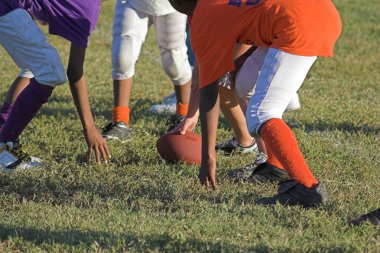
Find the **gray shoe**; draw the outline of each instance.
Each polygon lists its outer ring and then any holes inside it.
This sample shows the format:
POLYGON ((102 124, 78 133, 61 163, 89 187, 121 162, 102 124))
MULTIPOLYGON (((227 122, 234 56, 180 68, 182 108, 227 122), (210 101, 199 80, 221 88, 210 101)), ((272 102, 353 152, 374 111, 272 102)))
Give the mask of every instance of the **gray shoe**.
POLYGON ((155 114, 174 114, 176 111, 176 104, 155 104, 157 105, 153 105, 150 109, 150 113, 155 114))
POLYGON ((248 146, 244 146, 240 144, 236 141, 235 137, 234 137, 229 140, 224 142, 217 143, 215 146, 215 150, 218 152, 223 152, 223 154, 227 156, 235 154, 243 154, 255 152, 257 149, 257 145, 255 141, 254 141, 248 146))
POLYGON ((311 188, 308 188, 292 179, 293 180, 286 180, 279 183, 278 194, 272 197, 258 199, 255 203, 262 205, 274 205, 278 203, 285 206, 289 206, 300 205, 306 208, 315 207, 319 205, 327 202, 327 195, 324 188, 323 184, 320 182, 315 186, 311 188))
POLYGON ((176 98, 176 94, 177 93, 173 92, 171 94, 163 98, 163 104, 176 104, 177 102, 176 98))
POLYGON ((174 91, 173 93, 172 93, 163 99, 163 103, 161 104, 156 104, 150 107, 150 113, 157 114, 175 114, 176 110, 176 104, 177 100, 176 99, 176 95, 174 91))
POLYGON ((128 141, 131 139, 132 129, 130 129, 124 122, 120 122, 114 123, 116 122, 112 122, 110 123, 104 127, 103 132, 103 137, 107 140, 117 140, 123 143, 128 141))

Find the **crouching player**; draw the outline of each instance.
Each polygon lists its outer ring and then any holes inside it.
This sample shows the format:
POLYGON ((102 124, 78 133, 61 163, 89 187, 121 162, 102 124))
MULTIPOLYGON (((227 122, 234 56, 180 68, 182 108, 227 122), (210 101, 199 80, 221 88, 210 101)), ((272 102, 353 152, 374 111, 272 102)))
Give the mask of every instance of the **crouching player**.
POLYGON ((65 71, 57 52, 47 41, 43 33, 32 19, 48 23, 50 34, 61 36, 71 42, 70 52, 67 73, 74 101, 80 117, 84 134, 88 147, 87 157, 91 160, 91 155, 94 150, 97 163, 106 162, 110 156, 108 146, 96 128, 90 109, 83 67, 88 39, 96 24, 101 4, 101 0, 83 0, 79 1, 69 0, 51 0, 47 1, 33 0, 3 0, 0 4, 0 42, 20 69, 28 69, 34 75, 29 84, 17 97, 4 124, 0 134, 0 160, 1 168, 6 171, 13 171, 19 168, 26 168, 36 165, 40 165, 39 159, 34 159, 21 150, 18 140, 21 133, 41 107, 50 97, 54 88, 66 81, 65 71))
POLYGON ((107 139, 115 139, 124 142, 130 140, 132 132, 130 128, 130 108, 129 104, 131 95, 135 65, 140 53, 141 48, 151 24, 155 26, 162 64, 164 70, 171 80, 174 86, 177 101, 176 112, 168 121, 168 131, 172 130, 178 123, 182 121, 187 112, 188 108, 190 93, 191 75, 191 67, 188 60, 186 41, 186 16, 173 9, 168 0, 130 0, 126 1, 120 0, 116 1, 113 29, 112 56, 112 73, 114 89, 114 106, 112 110, 113 121, 106 126, 102 135, 107 139))
POLYGON ((267 204, 275 204, 313 206, 326 202, 326 197, 322 183, 314 177, 304 159, 294 135, 290 129, 281 118, 289 102, 302 84, 308 72, 318 56, 332 56, 335 43, 341 32, 341 21, 338 13, 330 0, 313 1, 287 0, 169 0, 178 11, 193 17, 191 29, 191 36, 192 44, 199 65, 200 81, 200 92, 199 107, 202 131, 202 160, 199 177, 202 184, 216 188, 216 164, 215 143, 219 109, 219 101, 217 81, 223 74, 234 69, 233 58, 233 49, 236 42, 269 48, 256 81, 255 91, 248 105, 246 116, 248 128, 252 136, 260 136, 269 150, 293 179, 280 184, 278 194, 271 198, 264 198, 258 203, 267 204))

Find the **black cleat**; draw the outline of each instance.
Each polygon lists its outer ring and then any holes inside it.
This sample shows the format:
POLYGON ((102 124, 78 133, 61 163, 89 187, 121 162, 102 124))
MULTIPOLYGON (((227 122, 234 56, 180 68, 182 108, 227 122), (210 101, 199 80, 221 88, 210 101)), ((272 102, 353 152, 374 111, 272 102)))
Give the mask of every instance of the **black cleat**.
POLYGON ((272 165, 265 162, 265 163, 261 164, 254 170, 252 174, 249 178, 249 182, 256 183, 269 183, 278 182, 289 179, 290 178, 288 174, 285 170, 272 165))
POLYGON ((358 226, 363 224, 364 223, 368 222, 374 226, 379 226, 380 224, 380 208, 379 208, 358 218, 349 222, 349 225, 352 226, 358 226))
POLYGON ((266 163, 267 159, 267 157, 265 153, 260 152, 260 153, 257 154, 255 161, 251 164, 249 164, 241 168, 234 169, 228 172, 228 176, 233 180, 237 182, 242 181, 247 181, 252 174, 258 166, 264 163, 266 163))
POLYGON ((130 129, 124 122, 120 122, 114 123, 116 122, 112 122, 108 124, 103 128, 103 137, 107 140, 117 140, 123 143, 128 141, 131 139, 132 129, 130 129))
POLYGON ((168 127, 167 132, 169 132, 176 128, 185 118, 185 116, 183 115, 179 115, 175 114, 173 115, 168 119, 166 124, 168 127))
POLYGON ((308 188, 292 179, 293 180, 286 180, 279 183, 278 194, 272 197, 258 199, 255 203, 262 205, 274 205, 278 203, 285 206, 289 206, 300 205, 306 208, 315 207, 326 202, 327 200, 327 195, 324 188, 323 184, 320 182, 315 186, 311 188, 308 188))
POLYGON ((259 153, 256 158, 255 162, 246 166, 242 168, 236 169, 228 172, 228 176, 236 182, 245 181, 255 183, 265 183, 278 182, 284 180, 289 179, 288 173, 284 170, 271 165, 266 162, 267 158, 264 153, 259 153))

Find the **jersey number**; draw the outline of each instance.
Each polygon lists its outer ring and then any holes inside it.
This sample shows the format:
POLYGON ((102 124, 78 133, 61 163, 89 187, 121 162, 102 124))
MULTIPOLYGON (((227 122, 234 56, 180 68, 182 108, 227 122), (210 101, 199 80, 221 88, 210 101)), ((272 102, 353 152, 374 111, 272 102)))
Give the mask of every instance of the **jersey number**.
MULTIPOLYGON (((229 0, 228 5, 231 5, 239 7, 242 5, 242 1, 244 0, 229 0)), ((249 6, 256 5, 260 3, 260 0, 247 0, 246 2, 246 6, 249 6)))

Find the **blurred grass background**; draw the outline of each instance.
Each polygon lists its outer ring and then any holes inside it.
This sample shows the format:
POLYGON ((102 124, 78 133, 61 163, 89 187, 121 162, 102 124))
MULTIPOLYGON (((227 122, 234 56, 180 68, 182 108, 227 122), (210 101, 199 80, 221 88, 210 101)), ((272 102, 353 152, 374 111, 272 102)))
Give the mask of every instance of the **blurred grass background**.
MULTIPOLYGON (((258 197, 274 195, 276 185, 233 184, 226 176, 227 170, 253 162, 255 155, 227 157, 219 156, 217 176, 220 188, 215 192, 207 192, 197 184, 197 166, 165 164, 159 157, 155 148, 155 143, 161 132, 165 131, 166 117, 148 114, 151 104, 160 103, 163 97, 172 92, 172 86, 161 68, 154 29, 150 31, 136 67, 135 84, 133 88, 131 124, 134 130, 134 139, 126 144, 109 142, 113 157, 108 167, 84 164, 86 147, 81 128, 67 84, 57 88, 50 101, 35 118, 21 136, 25 146, 30 153, 43 159, 48 169, 0 175, 0 252, 19 252, 200 252, 380 252, 380 230, 369 226, 349 229, 347 221, 380 206, 380 119, 380 5, 378 0, 334 0, 343 20, 343 33, 336 47, 334 59, 318 59, 300 91, 302 109, 285 115, 286 120, 295 132, 308 163, 315 174, 326 185, 330 198, 329 203, 317 209, 307 210, 297 207, 264 207, 253 204, 258 197)), ((85 66, 92 109, 99 129, 110 120, 113 103, 110 57, 114 0, 103 3, 99 24, 91 39, 85 66)), ((19 71, 4 50, 0 47, 1 92, 2 98, 19 71)), ((58 37, 49 35, 48 40, 57 48, 66 66, 70 44, 58 37)), ((218 132, 218 140, 230 139, 232 132, 223 117, 218 132)))

